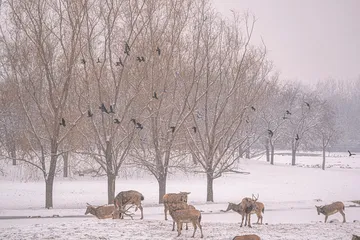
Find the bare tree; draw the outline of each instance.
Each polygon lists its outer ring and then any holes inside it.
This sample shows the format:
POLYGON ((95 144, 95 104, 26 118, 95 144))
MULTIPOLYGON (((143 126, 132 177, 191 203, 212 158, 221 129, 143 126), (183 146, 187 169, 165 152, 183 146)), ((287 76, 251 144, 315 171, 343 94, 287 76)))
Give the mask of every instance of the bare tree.
POLYGON ((6 8, 9 17, 1 24, 1 45, 5 52, 4 67, 6 71, 6 81, 11 81, 16 87, 17 94, 26 118, 26 130, 24 134, 30 147, 26 157, 19 159, 32 165, 42 172, 46 185, 46 191, 45 208, 53 208, 53 185, 59 153, 59 147, 82 117, 82 112, 70 113, 68 109, 70 104, 69 100, 71 93, 70 89, 75 86, 74 67, 79 54, 79 32, 84 15, 82 3, 64 0, 58 1, 27 1, 9 0, 3 2, 2 7, 6 8))
POLYGON ((198 104, 192 115, 192 123, 197 129, 196 135, 189 131, 188 138, 188 145, 193 155, 202 168, 207 178, 207 201, 214 201, 213 183, 214 179, 221 177, 223 173, 234 172, 234 164, 238 158, 233 153, 247 141, 251 139, 252 132, 246 130, 247 119, 257 114, 257 103, 260 102, 260 97, 267 88, 266 80, 268 80, 271 64, 266 61, 266 48, 255 48, 250 45, 255 19, 246 15, 241 19, 235 14, 235 21, 231 24, 227 24, 205 5, 202 5, 198 19, 195 20, 197 27, 194 38, 197 43, 196 53, 200 56, 195 60, 204 63, 204 67, 201 71, 200 83, 206 91, 204 96, 198 104), (245 35, 240 31, 241 21, 245 24, 245 35), (238 132, 243 132, 240 138, 238 132))

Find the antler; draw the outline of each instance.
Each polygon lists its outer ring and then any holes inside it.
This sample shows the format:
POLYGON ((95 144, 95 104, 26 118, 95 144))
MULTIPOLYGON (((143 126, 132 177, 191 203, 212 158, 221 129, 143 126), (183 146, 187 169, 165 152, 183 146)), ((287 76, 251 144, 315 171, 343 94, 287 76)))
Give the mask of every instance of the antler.
POLYGON ((256 198, 254 194, 252 194, 252 199, 255 201, 257 201, 259 197, 259 195, 258 193, 256 198))

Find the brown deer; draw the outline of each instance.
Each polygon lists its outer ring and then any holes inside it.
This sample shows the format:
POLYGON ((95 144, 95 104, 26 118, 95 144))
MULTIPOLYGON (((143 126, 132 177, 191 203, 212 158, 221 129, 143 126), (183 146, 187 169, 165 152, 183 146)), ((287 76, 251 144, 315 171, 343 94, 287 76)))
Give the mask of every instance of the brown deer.
POLYGON ((344 210, 345 210, 345 207, 343 203, 339 201, 328 205, 320 206, 315 206, 317 210, 318 216, 321 213, 325 215, 325 223, 327 222, 328 216, 329 216, 338 212, 343 216, 343 223, 345 223, 346 222, 344 210))
POLYGON ((114 205, 117 210, 119 210, 116 212, 120 214, 118 218, 123 218, 123 214, 125 210, 126 205, 134 205, 136 206, 135 211, 139 208, 141 212, 141 218, 139 219, 143 219, 143 208, 140 201, 144 200, 144 196, 140 193, 137 191, 133 190, 129 190, 127 191, 123 191, 117 194, 117 195, 114 200, 114 205))
POLYGON ((259 236, 254 234, 250 234, 252 235, 248 235, 236 236, 232 239, 234 240, 261 240, 259 236))
POLYGON ((87 202, 87 206, 86 210, 85 215, 89 214, 89 213, 95 216, 99 219, 101 219, 112 218, 112 214, 115 208, 113 204, 98 206, 93 206, 88 203, 87 202))
POLYGON ((353 234, 352 239, 353 240, 360 240, 360 237, 356 235, 353 234))
POLYGON ((169 213, 172 218, 173 218, 174 222, 176 222, 178 235, 176 236, 181 236, 182 224, 185 223, 189 223, 191 222, 193 224, 194 230, 192 237, 194 237, 197 229, 197 227, 199 227, 201 232, 201 238, 203 238, 203 235, 201 223, 201 215, 200 211, 199 211, 194 208, 187 206, 184 205, 187 203, 179 204, 180 203, 176 204, 173 203, 168 205, 169 207, 169 213))
POLYGON ((123 218, 124 215, 130 217, 133 221, 133 215, 134 215, 133 213, 129 213, 128 210, 132 207, 134 206, 132 205, 126 209, 114 209, 114 211, 112 213, 112 218, 114 219, 118 219, 123 218))
MULTIPOLYGON (((258 196, 256 197, 255 198, 253 194, 252 198, 243 198, 241 202, 239 204, 231 203, 228 204, 227 210, 223 211, 226 212, 232 210, 238 213, 242 216, 242 221, 240 226, 241 228, 243 226, 244 218, 245 215, 245 227, 248 223, 248 225, 251 229, 251 222, 250 218, 251 214, 257 211, 258 211, 261 216, 261 211, 264 211, 264 208, 260 209, 257 209, 256 200, 257 202, 258 196)), ((261 224, 262 222, 262 215, 261 217, 261 224)), ((259 221, 259 215, 258 217, 258 223, 259 221)))
MULTIPOLYGON (((178 202, 180 203, 170 203, 168 204, 169 208, 169 212, 170 214, 170 209, 176 210, 185 209, 197 209, 192 205, 187 205, 189 204, 182 202, 178 202)), ((176 230, 175 229, 175 221, 173 218, 173 226, 172 231, 176 230)), ((186 223, 186 230, 188 230, 188 223, 186 223)), ((182 231, 182 226, 181 229, 182 231)))
POLYGON ((182 202, 187 203, 188 198, 188 194, 189 196, 190 192, 181 192, 179 193, 168 193, 163 196, 164 210, 165 216, 165 220, 167 220, 167 213, 169 209, 169 206, 167 206, 171 203, 177 203, 182 202))

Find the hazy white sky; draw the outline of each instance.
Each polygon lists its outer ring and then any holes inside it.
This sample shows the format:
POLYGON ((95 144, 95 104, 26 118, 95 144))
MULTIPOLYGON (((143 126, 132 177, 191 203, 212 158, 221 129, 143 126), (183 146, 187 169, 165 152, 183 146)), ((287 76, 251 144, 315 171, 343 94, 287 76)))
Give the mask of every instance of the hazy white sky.
POLYGON ((256 16, 257 20, 254 33, 257 38, 262 37, 269 50, 269 58, 274 61, 275 66, 281 73, 282 78, 301 81, 307 84, 326 79, 333 78, 345 80, 358 78, 360 75, 360 0, 213 0, 215 8, 225 16, 231 16, 230 9, 243 12, 247 10, 256 16))

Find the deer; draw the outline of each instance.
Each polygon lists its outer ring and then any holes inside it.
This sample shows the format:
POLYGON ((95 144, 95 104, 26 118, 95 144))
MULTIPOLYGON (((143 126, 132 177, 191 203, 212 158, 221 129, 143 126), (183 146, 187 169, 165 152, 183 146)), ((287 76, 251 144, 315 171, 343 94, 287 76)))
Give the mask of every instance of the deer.
POLYGON ((118 219, 123 218, 124 215, 130 217, 133 221, 133 215, 134 215, 133 213, 129 213, 128 210, 134 206, 132 205, 126 209, 114 209, 114 211, 112 213, 112 219, 118 219))
POLYGON ((116 207, 112 204, 99 206, 94 206, 87 203, 87 207, 86 210, 85 215, 89 214, 89 213, 95 216, 99 219, 104 219, 113 217, 112 216, 112 214, 115 208, 116 207))
POLYGON ((117 195, 114 199, 114 204, 115 208, 119 214, 119 218, 123 219, 123 214, 121 214, 125 212, 124 208, 125 210, 126 205, 134 205, 136 206, 135 210, 136 212, 139 208, 141 212, 141 218, 139 219, 143 219, 143 208, 140 201, 144 200, 144 196, 139 192, 134 190, 129 190, 127 191, 123 191, 117 194, 117 195))
POLYGON ((358 236, 353 234, 352 239, 353 240, 360 240, 360 236, 358 236))
POLYGON ((235 240, 261 240, 259 236, 254 234, 251 234, 249 235, 236 236, 232 239, 235 240))
MULTIPOLYGON (((179 209, 177 210, 184 209, 197 209, 192 205, 188 205, 187 203, 181 202, 175 203, 173 202, 168 204, 169 208, 169 212, 170 214, 170 209, 179 209)), ((176 230, 175 229, 175 221, 173 218, 173 226, 172 231, 176 230)), ((186 223, 186 230, 188 230, 188 223, 186 223)), ((182 225, 181 228, 182 230, 182 225)))
POLYGON ((181 192, 177 193, 168 193, 163 196, 164 210, 165 216, 165 220, 169 220, 167 218, 167 213, 169 210, 169 203, 177 203, 182 202, 187 203, 188 197, 188 195, 191 193, 189 192, 181 192))
MULTIPOLYGON (((258 223, 260 218, 259 217, 258 212, 261 216, 261 211, 264 212, 264 207, 260 210, 261 209, 257 207, 256 203, 259 196, 255 197, 256 196, 252 195, 252 198, 243 198, 241 202, 239 204, 231 203, 228 204, 227 210, 223 211, 224 212, 228 212, 226 211, 232 210, 238 213, 242 216, 242 221, 240 227, 244 226, 243 225, 244 219, 244 214, 245 216, 245 226, 248 225, 251 229, 251 222, 250 217, 253 212, 257 213, 258 217, 258 223)), ((261 225, 262 223, 262 215, 261 217, 261 225)), ((260 206, 263 205, 261 202, 260 206)))
MULTIPOLYGON (((181 235, 182 225, 184 223, 189 223, 191 222, 193 224, 194 230, 192 237, 194 237, 197 229, 197 227, 199 227, 201 234, 201 238, 203 238, 203 233, 201 223, 201 215, 200 211, 194 208, 193 206, 191 207, 185 203, 171 203, 168 205, 169 209, 169 213, 171 217, 172 217, 174 222, 176 222, 177 227, 178 237, 181 235)), ((174 228, 174 223, 173 226, 174 228)))
POLYGON ((318 215, 320 215, 320 213, 325 215, 325 223, 327 222, 328 216, 332 215, 338 212, 343 216, 343 223, 345 223, 346 222, 344 210, 345 210, 345 207, 343 203, 339 201, 337 202, 335 202, 328 205, 320 206, 315 206, 317 210, 318 215))

